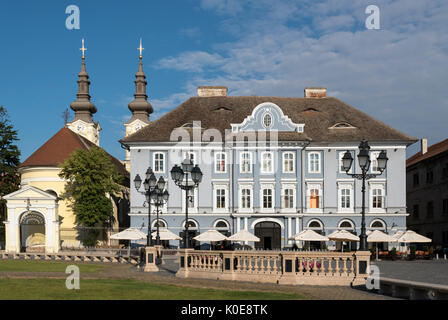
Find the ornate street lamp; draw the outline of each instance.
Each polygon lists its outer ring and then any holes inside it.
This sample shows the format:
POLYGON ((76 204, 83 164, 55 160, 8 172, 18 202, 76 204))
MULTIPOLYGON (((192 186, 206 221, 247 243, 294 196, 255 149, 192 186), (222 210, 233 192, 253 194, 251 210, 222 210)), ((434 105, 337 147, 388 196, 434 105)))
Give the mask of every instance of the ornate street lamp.
POLYGON ((182 162, 181 166, 175 165, 170 172, 171 173, 171 177, 177 186, 184 190, 185 190, 185 212, 186 216, 185 225, 185 238, 184 240, 185 248, 189 248, 188 229, 189 225, 188 214, 188 202, 193 200, 193 196, 189 195, 190 191, 198 187, 200 182, 202 181, 203 174, 197 164, 195 167, 187 154, 187 158, 182 162), (191 177, 191 181, 189 181, 189 174, 191 177))
POLYGON ((163 177, 160 177, 158 181, 156 186, 151 193, 150 197, 156 207, 157 220, 156 235, 156 245, 160 245, 160 238, 159 229, 160 225, 159 220, 159 211, 160 213, 159 207, 163 206, 168 200, 169 198, 169 194, 167 190, 165 190, 166 183, 163 177))
POLYGON ((344 171, 346 171, 347 175, 362 181, 362 210, 361 212, 362 216, 361 229, 360 240, 360 244, 359 251, 367 251, 367 239, 365 223, 365 181, 378 176, 381 175, 386 168, 388 159, 387 156, 386 151, 382 150, 377 159, 377 167, 380 174, 368 174, 369 169, 370 165, 370 153, 369 155, 370 147, 367 141, 363 139, 359 146, 358 162, 361 169, 361 174, 353 174, 349 173, 353 162, 353 158, 350 151, 346 151, 342 159, 342 164, 344 171))
POLYGON ((152 246, 151 231, 151 193, 156 186, 157 180, 150 166, 145 173, 145 179, 143 182, 144 191, 139 191, 141 187, 142 183, 141 177, 137 174, 134 180, 134 185, 136 189, 140 194, 145 195, 145 201, 143 205, 148 204, 148 223, 147 242, 147 246, 152 246))

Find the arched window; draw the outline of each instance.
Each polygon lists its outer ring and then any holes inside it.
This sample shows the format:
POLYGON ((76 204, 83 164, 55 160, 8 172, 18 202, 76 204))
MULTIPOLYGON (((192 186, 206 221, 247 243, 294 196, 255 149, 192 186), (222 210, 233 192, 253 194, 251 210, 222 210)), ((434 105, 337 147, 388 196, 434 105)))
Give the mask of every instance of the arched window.
POLYGON ((308 224, 308 229, 317 230, 322 230, 323 228, 323 226, 321 222, 317 220, 311 220, 308 224))
POLYGON ((347 220, 342 220, 344 221, 341 221, 339 225, 339 229, 352 230, 354 230, 355 229, 353 223, 351 221, 347 220))
POLYGON ((217 229, 225 229, 225 230, 229 229, 229 226, 227 222, 223 220, 219 220, 215 223, 214 227, 217 229))
POLYGON ((370 226, 371 229, 380 230, 385 230, 386 228, 385 223, 381 220, 378 219, 373 221, 372 222, 370 226))
POLYGON ((153 222, 153 228, 157 228, 157 226, 160 228, 166 228, 167 226, 166 222, 162 220, 157 220, 153 222))
MULTIPOLYGON (((191 230, 198 230, 198 225, 196 221, 189 219, 188 222, 188 229, 191 230)), ((185 228, 185 221, 183 227, 185 228)))

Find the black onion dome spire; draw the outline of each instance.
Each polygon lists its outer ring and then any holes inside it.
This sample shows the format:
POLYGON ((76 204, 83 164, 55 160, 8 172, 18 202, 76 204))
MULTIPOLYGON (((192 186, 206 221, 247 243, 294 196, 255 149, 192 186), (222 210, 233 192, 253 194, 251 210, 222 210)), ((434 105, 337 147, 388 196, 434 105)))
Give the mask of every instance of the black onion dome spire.
POLYGON ((139 68, 135 76, 136 80, 135 81, 136 90, 134 94, 134 100, 128 104, 128 109, 132 112, 133 116, 131 120, 132 121, 137 118, 149 124, 149 114, 153 113, 153 108, 151 104, 147 100, 146 88, 147 82, 145 73, 143 72, 142 55, 142 51, 143 49, 140 44, 139 68))
POLYGON ((81 49, 83 53, 82 58, 81 70, 78 74, 78 81, 77 79, 78 86, 77 99, 70 104, 71 109, 75 112, 75 116, 74 120, 81 119, 87 122, 93 122, 92 118, 92 114, 96 113, 97 109, 94 104, 90 101, 89 86, 90 85, 89 76, 86 70, 84 51, 88 49, 84 49, 84 40, 83 45, 81 49))

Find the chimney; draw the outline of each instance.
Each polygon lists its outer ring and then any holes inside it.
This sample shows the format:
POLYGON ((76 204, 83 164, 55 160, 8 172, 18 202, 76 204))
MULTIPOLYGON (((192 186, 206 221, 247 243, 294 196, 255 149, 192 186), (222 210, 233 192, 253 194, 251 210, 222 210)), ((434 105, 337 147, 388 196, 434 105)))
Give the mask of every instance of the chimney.
POLYGON ((201 86, 197 88, 197 93, 198 97, 223 97, 227 96, 227 94, 228 88, 224 86, 201 86))
POLYGON ((422 139, 421 140, 421 153, 423 156, 426 152, 427 154, 428 149, 427 140, 428 139, 424 138, 422 139))
POLYGON ((305 98, 326 98, 326 87, 306 87, 304 91, 305 94, 305 98))

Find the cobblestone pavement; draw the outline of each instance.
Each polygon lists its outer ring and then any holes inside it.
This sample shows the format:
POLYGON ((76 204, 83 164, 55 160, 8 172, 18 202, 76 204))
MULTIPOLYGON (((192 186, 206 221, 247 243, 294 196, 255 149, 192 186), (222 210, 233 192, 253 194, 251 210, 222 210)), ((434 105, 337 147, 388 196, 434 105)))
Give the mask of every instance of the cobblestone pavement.
MULTIPOLYGON (((178 261, 175 257, 168 257, 165 264, 160 266, 161 271, 157 273, 145 273, 139 270, 134 266, 126 264, 102 264, 105 268, 95 273, 85 273, 81 274, 81 279, 99 279, 103 278, 122 279, 134 279, 154 283, 170 284, 180 286, 229 290, 262 291, 296 293, 306 296, 308 299, 331 300, 383 300, 392 298, 358 289, 347 287, 327 286, 329 287, 317 286, 293 286, 233 281, 223 281, 203 279, 187 279, 177 278, 174 276, 177 269, 178 261)), ((62 272, 0 272, 0 278, 38 278, 42 277, 49 278, 66 278, 66 274, 62 272)))
POLYGON ((444 285, 448 285, 448 260, 426 260, 404 261, 399 260, 397 261, 372 261, 372 264, 377 265, 380 270, 380 276, 388 278, 421 282, 431 283, 444 285))

